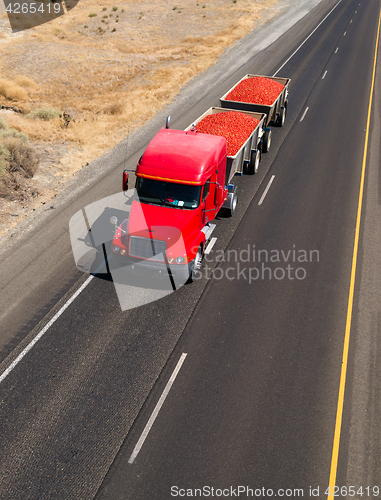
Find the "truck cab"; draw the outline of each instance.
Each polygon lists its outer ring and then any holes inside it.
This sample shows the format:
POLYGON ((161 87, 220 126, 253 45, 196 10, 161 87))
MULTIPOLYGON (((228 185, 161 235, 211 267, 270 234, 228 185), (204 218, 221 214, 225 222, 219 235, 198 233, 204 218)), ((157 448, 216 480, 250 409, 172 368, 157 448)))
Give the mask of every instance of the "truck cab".
POLYGON ((117 228, 112 244, 113 253, 118 255, 118 259, 138 271, 170 276, 183 283, 192 278, 199 267, 206 244, 211 232, 210 221, 214 219, 228 195, 226 164, 226 140, 218 136, 198 133, 193 130, 185 131, 163 128, 153 138, 137 164, 135 193, 129 217, 117 228))

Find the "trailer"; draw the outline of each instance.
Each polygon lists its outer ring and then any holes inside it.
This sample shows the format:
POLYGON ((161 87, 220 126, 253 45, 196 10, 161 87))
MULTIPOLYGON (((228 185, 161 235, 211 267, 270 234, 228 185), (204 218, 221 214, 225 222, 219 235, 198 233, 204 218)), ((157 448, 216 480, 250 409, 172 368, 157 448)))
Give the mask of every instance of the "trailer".
POLYGON ((262 140, 262 152, 267 152, 270 148, 272 131, 271 133, 270 123, 274 124, 277 126, 283 126, 285 121, 287 110, 289 87, 291 79, 287 78, 265 76, 249 74, 245 76, 220 98, 221 107, 230 109, 261 113, 266 114, 266 120, 263 139, 262 140), (269 79, 283 85, 283 89, 273 103, 268 105, 259 103, 251 102, 235 101, 227 99, 227 96, 243 81, 250 78, 256 78, 256 77, 269 79))
POLYGON ((234 175, 238 174, 239 175, 245 174, 254 175, 258 170, 259 164, 261 157, 261 145, 264 134, 266 116, 264 113, 258 112, 245 111, 234 109, 229 109, 218 107, 211 107, 202 115, 194 121, 184 130, 186 131, 194 129, 206 116, 233 111, 238 112, 251 117, 259 121, 257 125, 253 130, 248 138, 236 153, 234 156, 227 156, 226 179, 224 184, 229 185, 234 175))

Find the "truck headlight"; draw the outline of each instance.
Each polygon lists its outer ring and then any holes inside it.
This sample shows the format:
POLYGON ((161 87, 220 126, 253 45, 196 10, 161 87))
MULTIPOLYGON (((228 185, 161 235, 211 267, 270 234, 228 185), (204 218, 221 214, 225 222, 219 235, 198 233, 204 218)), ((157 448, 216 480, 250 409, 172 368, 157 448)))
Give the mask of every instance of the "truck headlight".
POLYGON ((179 264, 185 263, 184 262, 184 257, 180 256, 176 258, 176 262, 179 264))
POLYGON ((119 253, 120 252, 120 248, 116 245, 115 246, 114 244, 113 249, 115 253, 119 253))
POLYGON ((124 256, 125 256, 127 252, 126 249, 122 248, 120 250, 120 254, 124 256))

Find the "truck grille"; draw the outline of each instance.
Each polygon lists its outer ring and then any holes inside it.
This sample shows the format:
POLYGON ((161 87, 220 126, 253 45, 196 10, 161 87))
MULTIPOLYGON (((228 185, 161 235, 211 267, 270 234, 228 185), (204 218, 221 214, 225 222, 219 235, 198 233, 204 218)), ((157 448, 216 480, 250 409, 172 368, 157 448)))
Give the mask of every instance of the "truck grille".
POLYGON ((130 240, 129 252, 130 256, 139 258, 150 259, 155 261, 164 262, 165 260, 166 242, 160 240, 156 240, 147 238, 132 236, 131 235, 130 240))

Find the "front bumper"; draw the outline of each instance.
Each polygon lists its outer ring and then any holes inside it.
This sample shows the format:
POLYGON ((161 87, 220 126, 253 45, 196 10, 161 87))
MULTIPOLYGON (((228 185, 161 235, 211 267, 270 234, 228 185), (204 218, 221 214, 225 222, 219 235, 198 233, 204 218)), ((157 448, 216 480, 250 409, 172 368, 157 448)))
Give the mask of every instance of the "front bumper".
POLYGON ((110 270, 115 270, 119 268, 127 268, 130 273, 136 276, 171 279, 171 276, 177 285, 183 285, 189 278, 193 269, 194 261, 187 264, 175 264, 175 265, 134 258, 129 256, 123 256, 113 252, 109 265, 110 265, 110 270))

